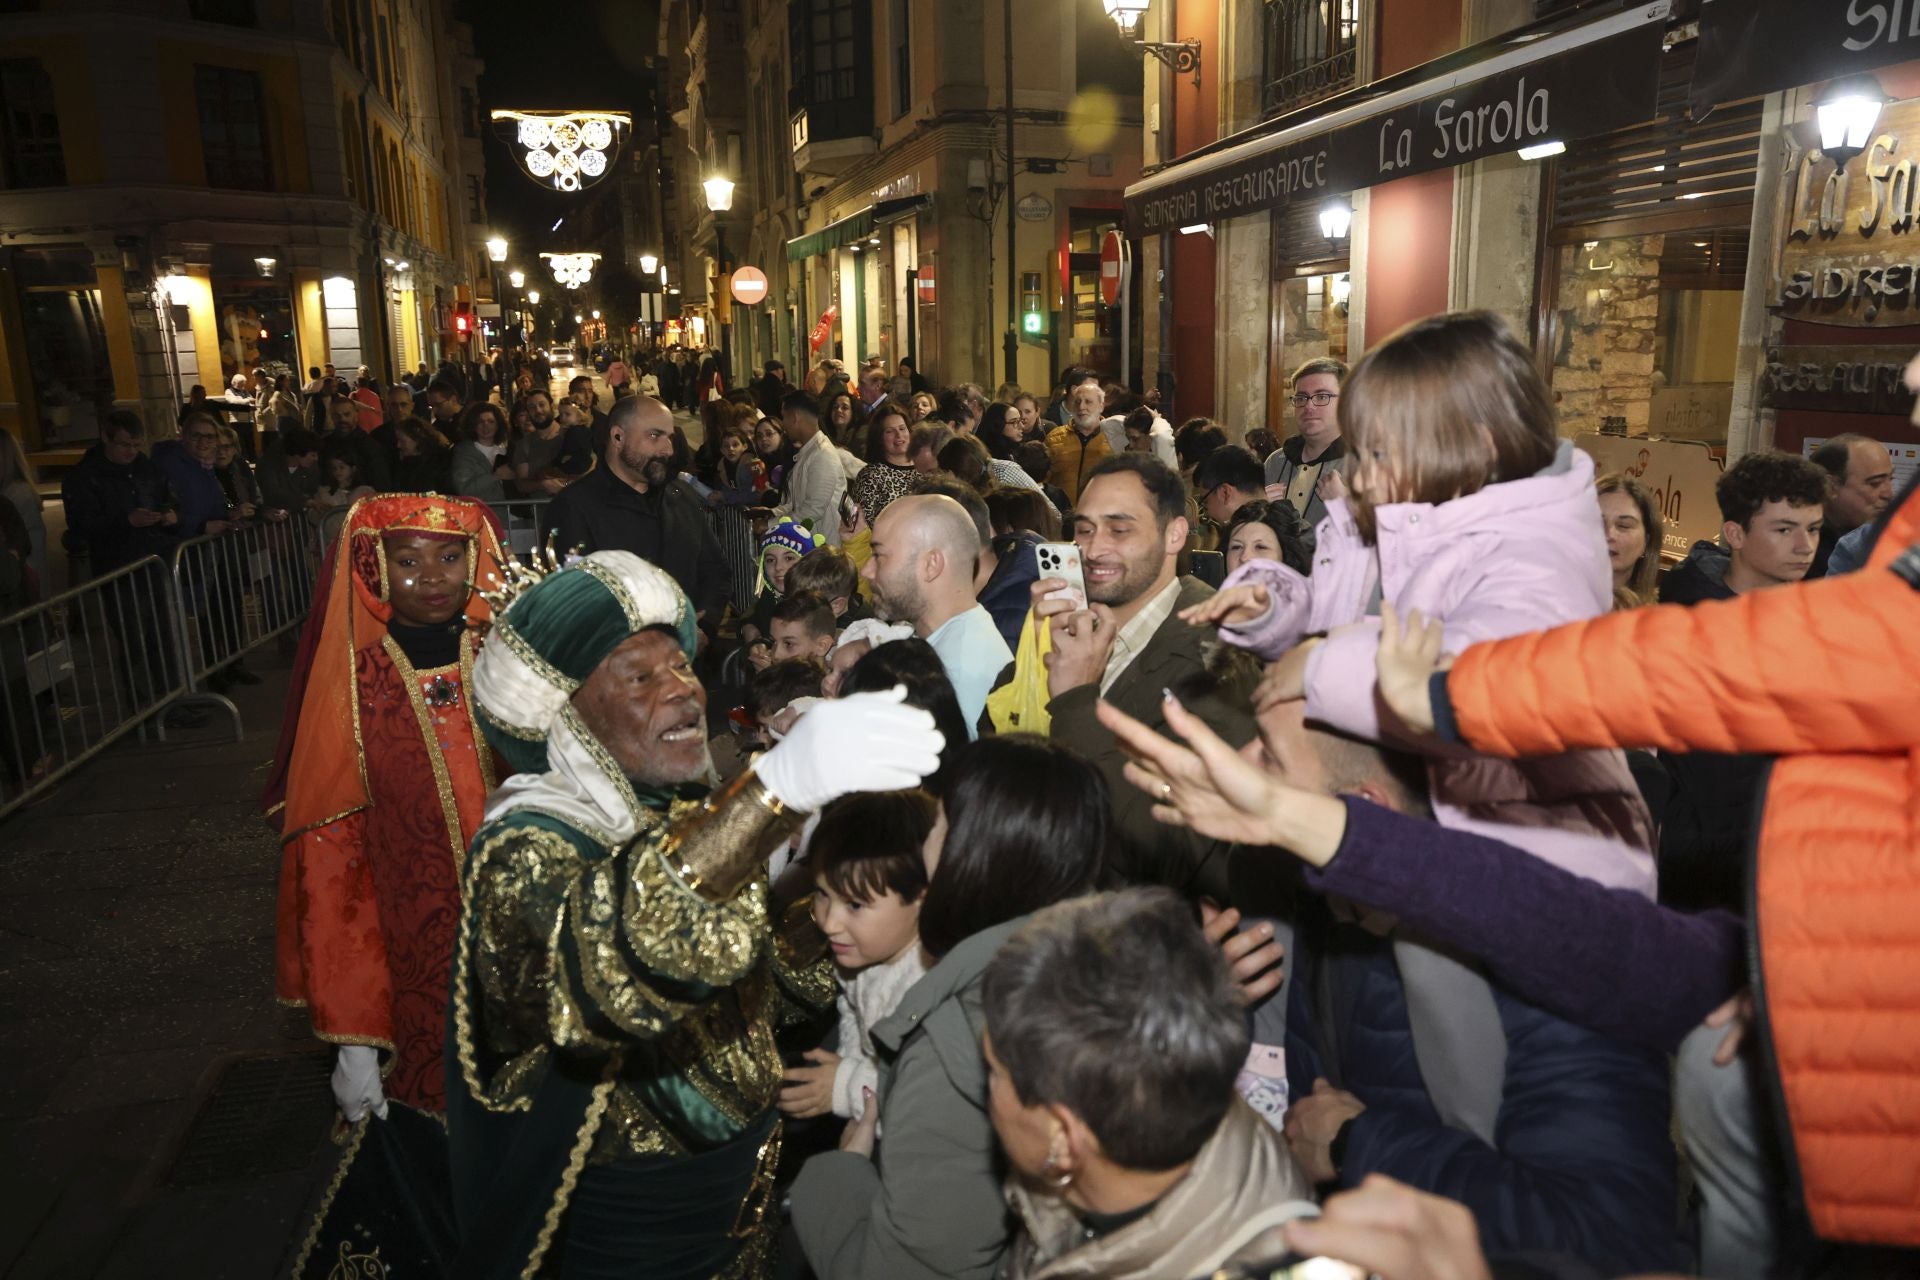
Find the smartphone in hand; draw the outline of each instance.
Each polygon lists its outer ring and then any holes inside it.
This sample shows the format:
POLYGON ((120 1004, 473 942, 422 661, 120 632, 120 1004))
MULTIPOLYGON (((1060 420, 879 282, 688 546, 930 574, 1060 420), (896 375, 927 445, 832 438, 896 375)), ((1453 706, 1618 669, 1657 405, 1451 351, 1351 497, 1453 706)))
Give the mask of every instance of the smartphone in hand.
POLYGON ((1063 598, 1071 600, 1076 610, 1087 608, 1088 600, 1085 584, 1081 550, 1075 542, 1046 542, 1040 544, 1036 552, 1040 578, 1061 578, 1067 583, 1066 587, 1052 592, 1047 598, 1063 598))

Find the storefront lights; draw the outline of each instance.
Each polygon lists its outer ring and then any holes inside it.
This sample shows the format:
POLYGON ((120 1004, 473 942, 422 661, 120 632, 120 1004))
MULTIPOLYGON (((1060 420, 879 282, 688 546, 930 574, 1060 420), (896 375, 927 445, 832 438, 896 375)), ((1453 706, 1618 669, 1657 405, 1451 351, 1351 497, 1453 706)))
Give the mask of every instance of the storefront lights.
POLYGON ((1319 222, 1323 236, 1329 240, 1337 240, 1346 238, 1349 232, 1353 216, 1353 211, 1350 205, 1344 201, 1335 201, 1323 207, 1319 215, 1319 222))
POLYGON ((1842 165, 1854 154, 1866 147, 1886 98, 1877 81, 1869 75, 1844 76, 1831 82, 1818 98, 1815 111, 1821 149, 1842 165))
POLYGON ((1530 162, 1562 154, 1566 151, 1566 143, 1556 140, 1519 148, 1517 154, 1521 160, 1530 162))
POLYGON ((504 238, 496 236, 486 240, 486 246, 490 260, 497 263, 505 260, 508 254, 509 247, 508 243, 504 238))
POLYGON ((616 151, 632 122, 628 113, 603 111, 539 112, 495 110, 490 117, 518 149, 523 170, 537 183, 564 192, 577 192, 599 180, 608 171, 611 154, 616 151))
POLYGON ((260 276, 265 277, 273 276, 277 267, 277 259, 270 256, 261 256, 254 259, 254 264, 260 276))

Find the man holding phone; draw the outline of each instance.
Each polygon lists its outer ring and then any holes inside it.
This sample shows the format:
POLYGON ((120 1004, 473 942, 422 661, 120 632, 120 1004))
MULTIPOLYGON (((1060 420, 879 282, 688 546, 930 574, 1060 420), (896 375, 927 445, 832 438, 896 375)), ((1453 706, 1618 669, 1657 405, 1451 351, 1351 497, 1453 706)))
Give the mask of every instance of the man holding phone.
POLYGON ((1107 777, 1116 810, 1115 870, 1128 882, 1165 884, 1193 895, 1204 892, 1226 902, 1224 863, 1209 843, 1153 821, 1150 799, 1123 782, 1124 754, 1093 713, 1102 699, 1150 724, 1163 723, 1163 691, 1177 691, 1187 707, 1238 748, 1253 737, 1252 674, 1227 682, 1206 672, 1205 634, 1180 621, 1179 612, 1210 597, 1213 589, 1196 579, 1178 575, 1178 557, 1189 539, 1185 487, 1178 473, 1148 454, 1121 454, 1103 462, 1089 474, 1075 515, 1073 545, 1057 549, 1062 559, 1077 551, 1084 575, 1085 608, 1070 596, 1067 579, 1043 575, 1032 587, 1034 617, 1048 622, 1052 651, 1047 660, 1050 736, 1090 757, 1107 777))

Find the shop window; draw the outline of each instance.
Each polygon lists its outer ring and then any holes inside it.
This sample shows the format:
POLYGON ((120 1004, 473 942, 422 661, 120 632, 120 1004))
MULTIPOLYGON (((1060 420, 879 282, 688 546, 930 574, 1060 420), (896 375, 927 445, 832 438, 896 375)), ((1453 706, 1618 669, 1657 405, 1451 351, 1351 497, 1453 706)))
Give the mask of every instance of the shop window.
POLYGON ((1762 101, 1718 105, 1705 119, 1694 120, 1686 109, 1695 45, 1685 41, 1664 55, 1655 119, 1645 124, 1574 144, 1548 170, 1537 347, 1550 375, 1564 433, 1603 432, 1726 438, 1762 124, 1762 101), (1693 407, 1683 416, 1665 412, 1678 399, 1693 407))
POLYGON ((272 281, 243 278, 213 279, 213 294, 219 330, 220 356, 223 383, 235 374, 263 366, 292 368, 296 364, 291 297, 286 285, 272 281))
POLYGON ((1329 96, 1355 83, 1361 0, 1268 0, 1266 7, 1266 110, 1269 115, 1281 114, 1329 96))
POLYGON ((267 120, 259 76, 253 71, 199 64, 195 69, 195 82, 207 182, 210 187, 252 190, 273 190, 273 173, 267 140, 267 120))
MULTIPOLYGON (((1673 428, 1653 423, 1662 393, 1682 391, 1695 402, 1731 401, 1745 270, 1745 229, 1720 232, 1681 231, 1609 237, 1565 246, 1558 250, 1553 316, 1552 380, 1564 433, 1677 434, 1673 428)), ((1711 413, 1686 432, 1724 440, 1726 416, 1711 413)))
POLYGON ((255 0, 189 0, 189 12, 192 19, 253 28, 259 24, 255 0))
POLYGON ((1100 250, 1107 232, 1121 228, 1115 213, 1109 210, 1071 210, 1070 215, 1067 307, 1061 333, 1054 336, 1061 364, 1076 364, 1095 369, 1110 376, 1118 375, 1119 312, 1105 303, 1101 288, 1100 250))
POLYGON ((99 289, 77 290, 30 290, 21 295, 23 330, 40 419, 44 445, 91 442, 113 403, 113 385, 99 289))
POLYGON ((1308 360, 1329 357, 1347 362, 1350 354, 1349 325, 1351 278, 1348 272, 1349 241, 1344 237, 1329 241, 1319 228, 1319 205, 1308 202, 1274 211, 1270 221, 1273 284, 1269 339, 1268 424, 1282 439, 1290 433, 1292 420, 1288 379, 1292 371, 1308 360))
POLYGON ((50 77, 37 58, 13 58, 0 60, 0 146, 3 150, 5 185, 10 188, 65 185, 66 177, 53 88, 50 77))

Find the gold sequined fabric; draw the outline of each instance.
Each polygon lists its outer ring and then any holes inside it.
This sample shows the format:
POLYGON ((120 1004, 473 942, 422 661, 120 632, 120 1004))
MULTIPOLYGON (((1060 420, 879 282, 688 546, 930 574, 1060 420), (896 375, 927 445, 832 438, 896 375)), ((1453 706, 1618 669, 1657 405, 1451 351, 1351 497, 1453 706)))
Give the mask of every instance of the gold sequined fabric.
POLYGON ((793 946, 772 943, 764 872, 724 901, 711 901, 684 884, 670 849, 693 813, 757 846, 765 826, 777 816, 758 802, 751 822, 727 816, 737 796, 713 813, 693 803, 677 804, 616 853, 548 820, 514 816, 480 835, 469 865, 470 965, 455 987, 456 1039, 470 1094, 498 1111, 526 1108, 552 1053, 566 1056, 572 1069, 602 1069, 617 1053, 620 1066, 589 1156, 590 1162, 709 1149, 738 1135, 767 1113, 777 1096, 782 1070, 773 1030, 798 1008, 827 1008, 835 993, 828 959, 792 965, 793 946))

